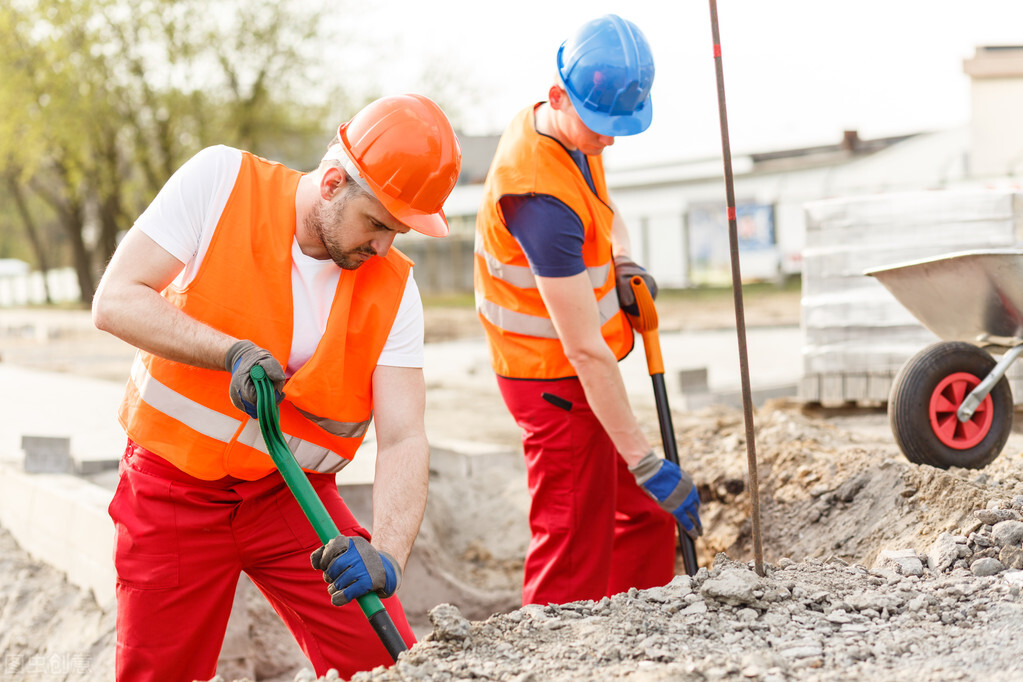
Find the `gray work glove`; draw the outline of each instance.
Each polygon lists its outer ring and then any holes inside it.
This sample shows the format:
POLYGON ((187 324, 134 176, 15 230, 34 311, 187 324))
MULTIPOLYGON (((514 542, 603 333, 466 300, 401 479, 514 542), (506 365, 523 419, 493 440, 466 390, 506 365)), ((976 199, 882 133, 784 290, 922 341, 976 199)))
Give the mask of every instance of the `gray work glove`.
POLYGON ((231 401, 239 409, 244 411, 252 418, 257 418, 256 407, 256 388, 250 377, 250 371, 256 365, 260 365, 274 386, 277 405, 285 398, 282 391, 286 378, 281 364, 266 350, 257 346, 249 340, 241 340, 231 346, 225 357, 225 367, 232 375, 229 390, 231 401))
POLYGON ((699 497, 691 476, 671 461, 657 457, 652 451, 633 466, 629 467, 640 487, 664 509, 675 517, 689 536, 694 539, 702 534, 702 525, 700 521, 698 511, 700 504, 699 497))
POLYGON ((643 279, 651 294, 651 298, 655 300, 658 292, 658 287, 653 277, 644 269, 626 256, 615 256, 614 263, 617 292, 620 306, 626 313, 635 317, 640 314, 630 282, 633 277, 638 275, 643 279))
POLYGON ((375 592, 382 598, 391 597, 401 584, 402 573, 397 561, 386 552, 378 551, 364 537, 339 535, 310 555, 313 567, 322 571, 324 580, 329 584, 327 589, 335 606, 342 606, 370 592, 375 592))

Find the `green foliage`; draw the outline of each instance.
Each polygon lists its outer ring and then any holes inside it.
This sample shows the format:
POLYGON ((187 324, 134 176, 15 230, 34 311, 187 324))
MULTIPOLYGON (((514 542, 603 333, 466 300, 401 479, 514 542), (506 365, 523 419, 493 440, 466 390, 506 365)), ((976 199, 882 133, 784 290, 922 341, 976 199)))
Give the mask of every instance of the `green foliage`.
MULTIPOLYGON (((7 0, 0 8, 0 183, 6 193, 19 193, 32 210, 24 229, 34 222, 39 234, 31 238, 38 263, 61 264, 46 251, 56 233, 62 234, 89 299, 98 273, 112 254, 119 231, 126 230, 176 168, 203 146, 221 142, 302 166, 316 160, 330 134, 323 132, 327 101, 338 95, 303 77, 322 40, 319 16, 338 7, 320 0, 7 0)), ((11 217, 5 210, 3 234, 11 217)))

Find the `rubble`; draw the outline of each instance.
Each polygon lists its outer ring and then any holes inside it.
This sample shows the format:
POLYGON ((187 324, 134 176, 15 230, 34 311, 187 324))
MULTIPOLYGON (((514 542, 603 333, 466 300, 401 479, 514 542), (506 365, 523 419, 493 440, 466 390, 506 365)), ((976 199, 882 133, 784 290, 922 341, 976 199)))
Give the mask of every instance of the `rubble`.
MULTIPOLYGON (((672 413, 680 459, 699 485, 705 534, 696 544, 701 569, 695 577, 679 575, 668 585, 589 602, 516 608, 502 601, 521 581, 521 561, 509 559, 510 538, 525 535, 527 493, 524 484, 496 472, 471 487, 436 474, 430 481, 438 526, 426 525, 416 545, 427 557, 445 557, 444 569, 471 587, 457 606, 446 596, 430 610, 420 641, 392 667, 357 674, 356 682, 478 680, 533 682, 590 680, 671 681, 751 680, 759 682, 897 679, 927 682, 1023 678, 1023 476, 1023 434, 1012 434, 1002 454, 983 470, 937 469, 909 463, 895 447, 883 408, 824 409, 794 401, 775 400, 754 411, 765 576, 754 571, 744 423, 741 410, 721 405, 672 413), (452 538, 447 517, 458 518, 457 538, 452 538), (438 507, 447 498, 458 502, 458 510, 438 507)), ((99 610, 90 596, 72 588, 58 570, 33 562, 0 529, 0 661, 5 679, 99 682, 113 678, 113 614, 99 610)), ((251 636, 272 656, 287 635, 269 613, 252 618, 251 636)), ((285 682, 318 679, 308 668, 258 665, 255 682, 285 682)), ((654 441, 658 421, 652 407, 636 406, 654 441)))

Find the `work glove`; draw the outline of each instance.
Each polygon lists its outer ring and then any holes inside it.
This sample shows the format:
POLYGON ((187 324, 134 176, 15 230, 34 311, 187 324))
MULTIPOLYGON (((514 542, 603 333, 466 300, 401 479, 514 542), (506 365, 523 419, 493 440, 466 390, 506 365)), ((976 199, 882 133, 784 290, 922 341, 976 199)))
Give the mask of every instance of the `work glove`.
POLYGON ((390 597, 395 593, 401 582, 402 573, 397 561, 386 552, 376 550, 367 540, 359 536, 352 537, 339 535, 310 555, 313 567, 322 571, 324 580, 329 584, 327 589, 335 606, 342 606, 370 592, 375 592, 382 598, 390 597))
POLYGON ((629 467, 640 487, 664 509, 673 515, 682 526, 687 534, 694 539, 703 533, 698 513, 700 502, 699 497, 691 476, 671 461, 657 457, 652 451, 633 466, 629 467))
POLYGON ((643 279, 651 294, 651 298, 655 300, 658 292, 658 287, 653 277, 644 269, 626 256, 615 256, 614 263, 617 292, 620 306, 628 315, 639 316, 639 311, 630 282, 633 277, 638 275, 643 279))
POLYGON ((251 418, 257 418, 256 405, 256 388, 250 376, 251 369, 256 365, 260 365, 273 385, 277 405, 284 399, 282 390, 286 379, 282 366, 268 351, 247 340, 241 340, 231 346, 225 357, 225 367, 232 375, 229 390, 231 401, 239 409, 247 413, 251 418))

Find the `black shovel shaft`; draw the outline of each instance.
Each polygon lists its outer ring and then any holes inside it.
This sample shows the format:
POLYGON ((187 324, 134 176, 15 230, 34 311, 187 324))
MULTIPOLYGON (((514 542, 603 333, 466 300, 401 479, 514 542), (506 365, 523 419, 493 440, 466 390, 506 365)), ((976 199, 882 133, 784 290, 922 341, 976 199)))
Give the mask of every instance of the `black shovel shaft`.
POLYGON ((666 459, 677 465, 679 461, 674 434, 672 418, 668 404, 664 376, 660 373, 651 375, 654 391, 661 436, 666 459))
MULTIPOLYGON (((673 424, 669 407, 663 373, 651 374, 655 397, 655 401, 663 446, 666 459, 674 464, 679 465, 679 461, 674 433, 673 424)), ((696 574, 698 567, 694 542, 680 522, 677 522, 683 560, 686 573, 691 576, 696 574)))
POLYGON ((373 629, 393 660, 397 661, 399 655, 408 649, 401 635, 390 616, 386 610, 380 610, 368 617, 368 621, 373 629))

